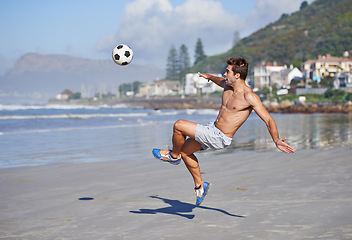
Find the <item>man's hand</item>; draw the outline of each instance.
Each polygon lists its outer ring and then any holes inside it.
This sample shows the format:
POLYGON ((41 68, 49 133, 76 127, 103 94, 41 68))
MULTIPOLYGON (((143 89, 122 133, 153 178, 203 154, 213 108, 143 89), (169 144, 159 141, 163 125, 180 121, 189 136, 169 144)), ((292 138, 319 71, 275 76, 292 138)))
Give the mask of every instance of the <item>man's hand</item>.
POLYGON ((199 77, 202 77, 208 80, 208 82, 211 80, 209 78, 212 76, 208 74, 205 74, 198 72, 199 77))
POLYGON ((282 138, 284 139, 278 139, 275 143, 278 149, 279 149, 284 152, 289 153, 294 153, 294 149, 291 146, 284 142, 284 141, 288 139, 286 138, 282 138))
POLYGON ((211 81, 218 85, 219 86, 223 88, 225 88, 226 82, 225 84, 225 79, 221 77, 214 76, 209 74, 205 74, 198 72, 199 77, 202 77, 208 80, 208 82, 211 81))

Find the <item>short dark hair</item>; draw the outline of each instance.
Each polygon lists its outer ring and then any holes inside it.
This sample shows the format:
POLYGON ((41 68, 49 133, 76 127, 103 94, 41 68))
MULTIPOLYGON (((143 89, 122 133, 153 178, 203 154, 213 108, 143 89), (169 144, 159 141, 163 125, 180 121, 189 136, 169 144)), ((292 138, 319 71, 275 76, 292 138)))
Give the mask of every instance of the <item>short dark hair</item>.
POLYGON ((227 60, 227 64, 233 66, 232 70, 234 74, 238 73, 240 74, 240 78, 244 80, 246 79, 248 72, 248 68, 249 62, 244 58, 230 58, 228 59, 227 60))

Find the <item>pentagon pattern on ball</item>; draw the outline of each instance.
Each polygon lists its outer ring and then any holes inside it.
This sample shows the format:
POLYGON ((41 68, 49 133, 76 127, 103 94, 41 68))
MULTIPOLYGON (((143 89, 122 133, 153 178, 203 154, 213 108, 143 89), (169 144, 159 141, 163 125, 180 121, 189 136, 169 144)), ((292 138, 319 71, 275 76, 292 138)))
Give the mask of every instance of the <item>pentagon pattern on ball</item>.
POLYGON ((120 58, 119 54, 115 54, 114 56, 116 61, 117 59, 117 62, 120 58))
POLYGON ((124 44, 119 44, 121 45, 116 46, 113 51, 112 54, 113 59, 116 64, 124 66, 125 65, 127 65, 132 61, 133 57, 133 53, 132 49, 128 46, 124 44))

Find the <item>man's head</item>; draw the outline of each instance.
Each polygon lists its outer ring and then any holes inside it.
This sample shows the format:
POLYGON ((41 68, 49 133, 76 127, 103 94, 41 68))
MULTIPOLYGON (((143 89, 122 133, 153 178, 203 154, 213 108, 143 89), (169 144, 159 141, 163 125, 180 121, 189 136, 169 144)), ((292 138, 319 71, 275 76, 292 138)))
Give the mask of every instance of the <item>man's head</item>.
POLYGON ((248 66, 249 64, 247 60, 243 58, 230 58, 227 60, 227 64, 232 66, 232 70, 234 74, 239 73, 242 80, 245 80, 247 76, 248 72, 248 66))

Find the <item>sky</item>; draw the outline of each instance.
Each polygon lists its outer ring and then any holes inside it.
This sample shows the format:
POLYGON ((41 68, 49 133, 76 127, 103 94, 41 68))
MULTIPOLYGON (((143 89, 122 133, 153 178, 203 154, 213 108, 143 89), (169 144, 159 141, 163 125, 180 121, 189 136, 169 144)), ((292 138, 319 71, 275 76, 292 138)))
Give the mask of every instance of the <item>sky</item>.
MULTIPOLYGON (((202 40, 205 54, 209 56, 222 53, 230 49, 234 40, 235 31, 239 33, 241 38, 245 37, 279 19, 283 13, 289 14, 298 11, 303 0, 129 0, 6 0, 0 0, 0 76, 13 66, 14 62, 22 56, 28 53, 53 54, 60 54, 90 59, 102 60, 111 59, 112 48, 121 43, 129 45, 133 49, 134 55, 133 64, 154 64, 165 69, 167 56, 171 47, 179 49, 182 44, 186 44, 192 62, 194 54, 194 48, 198 37, 202 40)), ((314 0, 307 1, 310 5, 314 0)))

